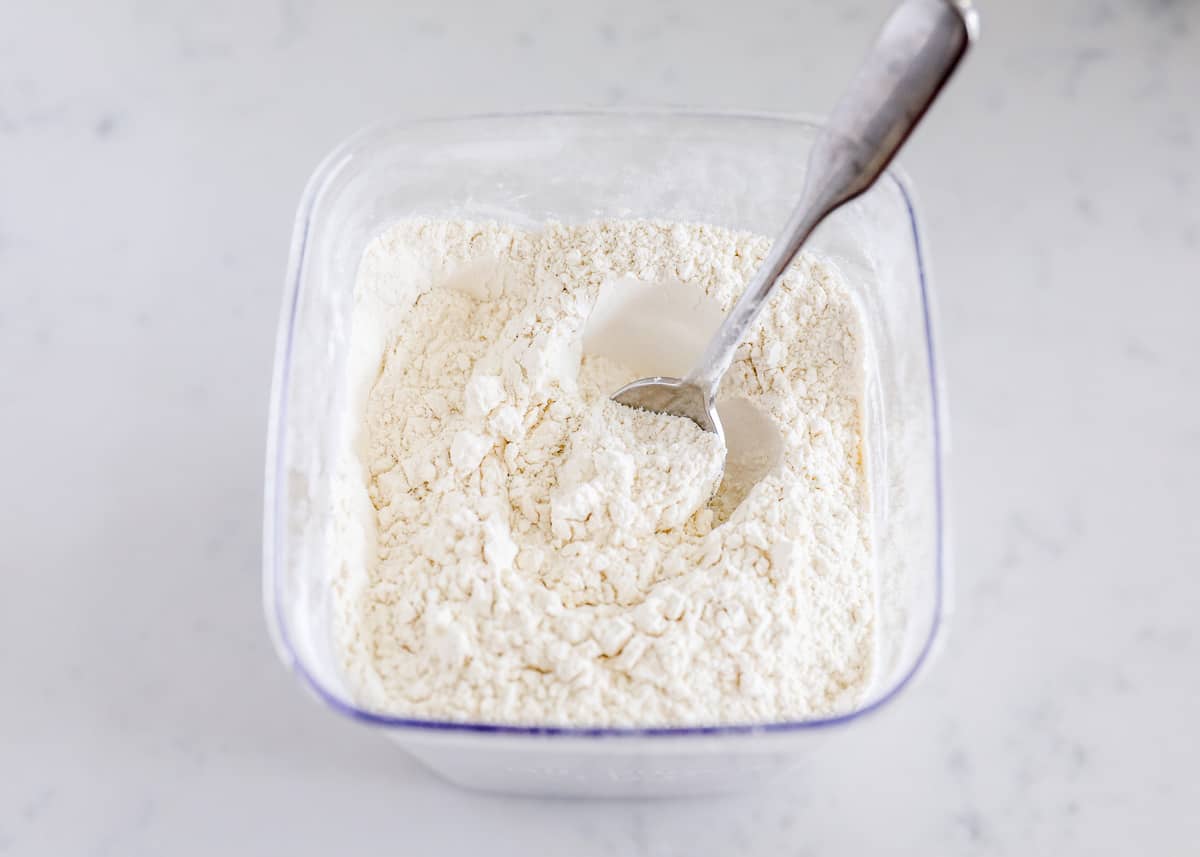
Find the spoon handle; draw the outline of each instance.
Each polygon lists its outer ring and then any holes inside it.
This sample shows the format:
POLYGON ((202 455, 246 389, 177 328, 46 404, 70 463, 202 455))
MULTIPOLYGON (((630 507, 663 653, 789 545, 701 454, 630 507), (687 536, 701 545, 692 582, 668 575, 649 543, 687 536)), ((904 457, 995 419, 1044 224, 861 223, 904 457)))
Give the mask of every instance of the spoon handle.
POLYGON ((685 381, 700 387, 712 401, 746 331, 754 321, 779 278, 814 229, 833 210, 867 190, 881 174, 928 109, 974 39, 977 31, 976 17, 967 0, 904 0, 889 18, 872 49, 817 138, 810 153, 805 184, 800 201, 753 278, 708 345, 699 363, 685 381))

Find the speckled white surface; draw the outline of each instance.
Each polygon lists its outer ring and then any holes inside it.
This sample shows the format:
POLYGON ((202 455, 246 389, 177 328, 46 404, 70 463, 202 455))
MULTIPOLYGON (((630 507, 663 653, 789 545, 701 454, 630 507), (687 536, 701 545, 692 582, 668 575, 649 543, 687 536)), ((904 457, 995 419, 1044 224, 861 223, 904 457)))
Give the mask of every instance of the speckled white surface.
POLYGON ((442 784, 374 735, 310 704, 276 662, 259 617, 259 527, 264 424, 275 320, 294 204, 313 165, 340 138, 374 117, 551 106, 679 104, 802 112, 826 110, 888 5, 884 2, 719 4, 382 2, 65 2, 9 4, 0 33, 0 526, 0 853, 27 855, 422 853, 628 855, 1025 854, 1190 854, 1200 839, 1198 630, 1200 586, 1200 4, 1186 0, 1015 0, 985 4, 982 46, 906 154, 921 193, 942 309, 943 356, 951 389, 957 612, 951 639, 927 680, 887 711, 843 733, 803 771, 764 794, 694 803, 544 803, 469 795, 442 784))

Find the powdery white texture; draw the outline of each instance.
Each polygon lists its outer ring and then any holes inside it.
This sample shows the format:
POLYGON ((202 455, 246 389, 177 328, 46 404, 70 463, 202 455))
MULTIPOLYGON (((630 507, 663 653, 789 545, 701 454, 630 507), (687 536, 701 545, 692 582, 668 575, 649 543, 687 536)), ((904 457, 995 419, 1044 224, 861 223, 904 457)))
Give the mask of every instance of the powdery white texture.
POLYGON ((646 725, 767 722, 827 715, 850 708, 862 696, 872 672, 876 611, 861 423, 863 380, 858 311, 833 270, 806 256, 794 265, 726 377, 721 396, 745 399, 766 414, 781 436, 779 458, 753 486, 727 483, 709 500, 723 457, 718 440, 685 420, 626 409, 607 397, 635 374, 610 360, 581 354, 584 325, 601 288, 620 288, 620 280, 683 282, 729 308, 768 249, 767 240, 712 227, 637 221, 601 222, 527 232, 491 223, 416 220, 397 224, 369 245, 359 270, 351 366, 374 366, 356 447, 373 513, 374 544, 362 569, 344 561, 335 582, 337 640, 347 678, 361 703, 378 711, 423 718, 556 725, 646 725))

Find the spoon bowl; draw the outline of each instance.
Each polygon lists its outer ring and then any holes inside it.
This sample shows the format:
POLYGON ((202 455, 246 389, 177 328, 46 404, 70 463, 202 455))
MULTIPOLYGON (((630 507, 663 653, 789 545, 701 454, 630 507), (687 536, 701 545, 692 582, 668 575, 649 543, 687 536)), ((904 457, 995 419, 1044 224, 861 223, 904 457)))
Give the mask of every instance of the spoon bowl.
POLYGON ((724 444, 724 431, 716 408, 708 392, 698 385, 685 379, 657 376, 637 380, 619 389, 611 398, 618 403, 642 410, 679 416, 690 419, 703 430, 716 433, 724 444))

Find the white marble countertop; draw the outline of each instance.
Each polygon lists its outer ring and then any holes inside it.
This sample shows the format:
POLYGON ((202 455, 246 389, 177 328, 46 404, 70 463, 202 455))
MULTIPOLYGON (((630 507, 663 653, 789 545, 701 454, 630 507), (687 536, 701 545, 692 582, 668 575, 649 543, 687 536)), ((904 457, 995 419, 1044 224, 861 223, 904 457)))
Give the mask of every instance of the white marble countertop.
POLYGON ((920 190, 936 274, 954 439, 952 471, 957 610, 949 643, 928 678, 886 711, 842 733, 802 770, 763 794, 646 804, 527 801, 466 794, 440 782, 375 735, 309 703, 278 664, 261 623, 259 569, 261 477, 273 336, 294 206, 311 168, 337 140, 375 117, 537 107, 676 104, 796 112, 824 112, 888 6, 883 2, 473 3, 309 0, 12 4, 0 29, 0 506, 0 855, 404 854, 1185 854, 1198 847, 1200 554, 1200 5, 1186 0, 1014 0, 985 4, 981 46, 904 159, 920 190))

